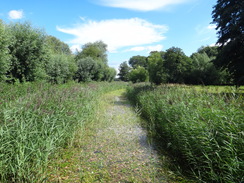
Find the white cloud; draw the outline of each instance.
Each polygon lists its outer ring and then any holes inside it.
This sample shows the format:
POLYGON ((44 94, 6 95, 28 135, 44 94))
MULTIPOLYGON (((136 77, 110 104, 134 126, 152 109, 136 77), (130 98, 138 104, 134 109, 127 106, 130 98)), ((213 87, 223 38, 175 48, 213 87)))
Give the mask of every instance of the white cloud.
POLYGON ((216 28, 216 25, 211 24, 207 26, 207 29, 211 30, 216 28))
POLYGON ((163 46, 159 44, 157 45, 147 46, 143 46, 133 47, 124 51, 125 52, 133 51, 137 52, 141 51, 145 51, 149 52, 154 51, 162 51, 163 47, 163 46))
POLYGON ((215 32, 216 25, 213 25, 211 24, 207 26, 199 25, 197 25, 195 29, 198 34, 201 35, 207 34, 215 32))
POLYGON ((143 11, 149 11, 161 9, 167 6, 171 5, 178 4, 190 1, 191 0, 99 0, 99 4, 103 5, 104 6, 114 7, 119 8, 123 8, 132 10, 143 11))
POLYGON ((73 53, 78 52, 76 51, 81 51, 81 46, 78 44, 74 45, 73 44, 70 48, 73 53))
POLYGON ((111 52, 115 52, 121 48, 133 46, 135 47, 149 44, 156 43, 165 39, 164 33, 168 31, 168 27, 164 25, 159 25, 153 24, 145 20, 137 18, 132 18, 130 19, 115 19, 99 21, 87 20, 83 20, 83 22, 71 28, 62 28, 57 26, 57 30, 75 36, 75 38, 69 42, 75 47, 76 49, 78 45, 83 45, 86 43, 101 40, 108 45, 108 50, 111 52))
POLYGON ((22 19, 24 14, 23 11, 24 10, 12 10, 8 13, 9 19, 22 19))

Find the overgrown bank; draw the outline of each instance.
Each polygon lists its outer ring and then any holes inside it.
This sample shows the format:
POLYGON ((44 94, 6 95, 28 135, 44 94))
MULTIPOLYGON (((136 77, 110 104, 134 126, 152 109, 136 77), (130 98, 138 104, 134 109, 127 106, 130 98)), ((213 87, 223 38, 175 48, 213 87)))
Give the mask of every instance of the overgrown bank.
POLYGON ((55 154, 59 148, 64 147, 71 143, 76 131, 83 128, 84 124, 94 119, 97 106, 97 101, 100 95, 106 92, 125 87, 120 83, 98 83, 84 84, 70 83, 63 85, 52 85, 45 83, 26 83, 13 85, 9 85, 1 83, 0 94, 0 182, 39 182, 46 179, 42 176, 51 155, 55 154))
POLYGON ((139 107, 142 116, 147 119, 148 123, 147 128, 154 136, 162 142, 162 146, 166 148, 178 162, 181 166, 183 171, 189 170, 188 173, 196 178, 201 182, 242 182, 244 176, 243 172, 244 166, 243 143, 244 145, 243 137, 244 125, 243 127, 244 116, 243 95, 238 95, 234 93, 224 94, 213 94, 206 92, 196 92, 193 88, 178 86, 168 86, 166 85, 155 88, 148 86, 137 86, 128 88, 127 96, 133 103, 139 107))

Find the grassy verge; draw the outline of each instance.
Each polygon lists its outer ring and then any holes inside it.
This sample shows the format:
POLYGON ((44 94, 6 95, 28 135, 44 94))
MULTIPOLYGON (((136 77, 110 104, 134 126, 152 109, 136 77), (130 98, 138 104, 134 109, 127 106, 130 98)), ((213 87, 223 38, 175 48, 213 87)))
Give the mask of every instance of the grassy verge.
POLYGON ((123 87, 121 84, 98 83, 94 83, 83 85, 75 83, 70 83, 63 85, 52 85, 45 83, 26 83, 24 84, 11 85, 1 84, 0 101, 0 182, 40 182, 45 180, 44 172, 45 172, 50 156, 56 153, 60 148, 65 147, 69 144, 74 142, 73 140, 77 130, 83 128, 84 124, 94 118, 96 108, 97 100, 102 93, 123 87))
POLYGON ((243 95, 234 93, 230 93, 212 94, 208 92, 200 92, 193 88, 176 86, 163 86, 156 88, 152 88, 149 86, 137 86, 128 89, 127 94, 128 98, 138 106, 141 112, 142 116, 146 118, 148 122, 147 127, 154 136, 161 141, 162 145, 168 150, 181 166, 183 171, 187 171, 193 176, 201 182, 242 182, 244 175, 243 171, 244 167, 244 147, 244 131, 244 102, 243 95))

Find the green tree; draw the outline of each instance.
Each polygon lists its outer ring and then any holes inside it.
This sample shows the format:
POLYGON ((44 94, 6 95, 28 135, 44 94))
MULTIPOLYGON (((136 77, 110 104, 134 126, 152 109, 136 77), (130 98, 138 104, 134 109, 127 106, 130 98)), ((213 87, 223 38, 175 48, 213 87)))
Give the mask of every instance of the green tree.
POLYGON ((61 41, 57 38, 52 36, 46 36, 46 43, 48 47, 50 50, 51 54, 63 54, 70 55, 72 54, 70 49, 68 45, 65 43, 61 41))
POLYGON ((103 80, 105 81, 109 81, 110 82, 114 80, 116 75, 116 70, 114 68, 108 67, 104 70, 104 76, 103 80))
POLYGON ((147 68, 148 63, 147 62, 147 57, 138 55, 136 56, 134 56, 129 59, 129 63, 131 66, 131 67, 135 69, 136 68, 139 66, 146 68, 147 68))
POLYGON ((107 45, 101 41, 98 41, 93 43, 89 43, 85 44, 82 48, 82 51, 77 54, 76 58, 77 60, 83 58, 90 57, 97 61, 100 61, 104 63, 105 64, 107 64, 107 45))
POLYGON ((173 83, 184 83, 185 81, 185 77, 186 77, 191 65, 191 59, 185 55, 181 48, 173 47, 171 48, 169 48, 164 55, 164 61, 165 59, 164 66, 166 71, 168 75, 168 82, 173 83))
POLYGON ((212 14, 213 19, 213 23, 217 25, 216 30, 218 30, 217 35, 218 33, 218 40, 217 42, 220 46, 220 52, 217 58, 215 63, 220 66, 224 66, 228 68, 230 72, 234 73, 234 80, 236 85, 244 84, 244 1, 240 0, 218 0, 216 5, 214 7, 212 14))
POLYGON ((48 75, 48 81, 52 82, 53 83, 64 83, 68 81, 73 79, 77 70, 77 66, 75 62, 73 57, 69 55, 62 55, 55 54, 51 55, 49 60, 47 64, 46 71, 48 75))
POLYGON ((218 54, 218 46, 203 46, 199 48, 197 52, 198 53, 202 53, 200 54, 205 53, 206 53, 208 57, 212 60, 216 58, 218 54))
POLYGON ((165 53, 166 52, 162 52, 154 51, 155 52, 151 52, 148 58, 148 63, 149 81, 152 83, 154 83, 158 85, 162 83, 166 83, 167 82, 167 78, 168 76, 165 69, 164 65, 164 61, 163 57, 165 53))
MULTIPOLYGON (((89 69, 87 70, 93 72, 88 75, 91 76, 90 79, 80 80, 81 81, 87 81, 91 80, 98 81, 105 80, 103 79, 108 77, 104 75, 106 74, 104 73, 108 70, 107 59, 107 45, 101 41, 99 41, 92 43, 88 43, 83 46, 82 51, 78 52, 75 58, 78 63, 78 68, 80 68, 81 64, 80 66, 79 64, 83 63, 83 66, 89 68, 92 66, 92 69, 89 69), (91 62, 89 65, 87 62, 89 59, 91 62)), ((82 73, 87 74, 87 72, 83 71, 79 73, 79 75, 82 73)))
POLYGON ((77 63, 78 69, 76 75, 76 80, 77 78, 79 82, 88 82, 94 80, 94 79, 96 76, 98 69, 98 65, 96 61, 91 57, 86 57, 78 60, 77 63))
POLYGON ((8 71, 10 67, 10 56, 8 47, 10 43, 9 35, 8 34, 6 30, 6 27, 0 19, 0 81, 5 80, 6 78, 6 74, 8 71))
POLYGON ((119 74, 119 79, 123 81, 129 81, 129 74, 131 70, 131 69, 128 65, 126 61, 122 63, 121 63, 119 67, 119 72, 118 76, 119 74))
POLYGON ((35 28, 29 23, 25 22, 26 23, 13 23, 8 26, 8 30, 11 35, 11 43, 9 46, 11 57, 11 67, 8 73, 9 76, 18 79, 22 82, 25 81, 33 81, 46 78, 45 65, 48 59, 47 48, 45 42, 45 38, 46 38, 45 34, 42 30, 35 28))
POLYGON ((129 74, 129 80, 133 82, 133 83, 140 82, 144 82, 148 81, 149 77, 149 73, 148 72, 144 67, 139 66, 136 68, 131 70, 131 72, 129 74))
POLYGON ((202 53, 195 53, 191 55, 192 61, 192 68, 190 72, 189 73, 189 77, 186 81, 186 83, 191 84, 201 84, 208 85, 225 84, 229 82, 230 80, 230 76, 226 70, 221 70, 215 67, 215 66, 212 61, 212 59, 204 52, 202 53))

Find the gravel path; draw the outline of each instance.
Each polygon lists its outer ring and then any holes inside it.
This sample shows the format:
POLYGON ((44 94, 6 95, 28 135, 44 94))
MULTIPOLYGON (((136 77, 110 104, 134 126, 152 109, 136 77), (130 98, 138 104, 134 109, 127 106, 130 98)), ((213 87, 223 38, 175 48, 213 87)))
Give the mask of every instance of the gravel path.
POLYGON ((82 137, 78 150, 69 157, 65 161, 66 155, 63 159, 64 162, 70 161, 72 162, 76 161, 76 166, 71 166, 67 163, 66 170, 66 174, 59 177, 59 182, 120 182, 126 183, 133 182, 137 183, 142 182, 148 183, 151 182, 155 183, 174 182, 169 177, 170 171, 168 171, 162 166, 162 162, 165 161, 163 157, 159 157, 150 142, 145 131, 140 127, 141 120, 127 101, 122 96, 122 91, 117 91, 105 95, 102 101, 102 109, 98 112, 96 121, 90 126, 86 128, 86 135, 82 137))

